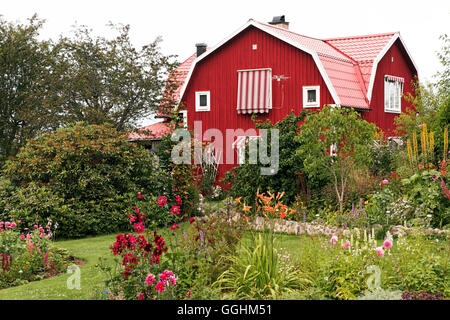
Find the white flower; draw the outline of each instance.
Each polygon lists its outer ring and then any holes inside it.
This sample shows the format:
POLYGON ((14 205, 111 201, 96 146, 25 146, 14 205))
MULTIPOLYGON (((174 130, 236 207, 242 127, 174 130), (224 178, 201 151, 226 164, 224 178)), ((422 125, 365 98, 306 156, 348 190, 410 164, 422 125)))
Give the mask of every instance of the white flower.
POLYGON ((328 281, 328 277, 326 275, 324 278, 325 281, 328 281))

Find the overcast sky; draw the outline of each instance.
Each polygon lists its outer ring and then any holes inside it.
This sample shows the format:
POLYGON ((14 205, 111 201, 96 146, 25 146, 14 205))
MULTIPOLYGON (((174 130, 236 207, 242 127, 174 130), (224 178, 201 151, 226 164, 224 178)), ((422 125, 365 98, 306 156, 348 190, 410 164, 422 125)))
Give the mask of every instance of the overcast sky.
POLYGON ((195 43, 204 42, 210 46, 214 46, 247 22, 251 18, 263 22, 271 21, 273 16, 285 15, 291 31, 317 38, 325 38, 399 31, 419 70, 420 81, 433 81, 432 76, 441 68, 436 53, 442 46, 439 36, 445 33, 450 34, 450 0, 423 0, 419 1, 407 0, 329 0, 296 1, 274 0, 218 0, 161 0, 155 1, 121 0, 14 0, 10 1, 0 0, 0 13, 5 20, 24 22, 35 13, 47 21, 41 34, 45 38, 57 39, 60 34, 68 35, 74 24, 83 24, 92 28, 95 34, 107 36, 112 34, 106 26, 108 22, 128 24, 131 26, 130 36, 134 44, 139 47, 161 36, 163 40, 161 47, 164 54, 175 54, 181 62, 195 51, 195 43))

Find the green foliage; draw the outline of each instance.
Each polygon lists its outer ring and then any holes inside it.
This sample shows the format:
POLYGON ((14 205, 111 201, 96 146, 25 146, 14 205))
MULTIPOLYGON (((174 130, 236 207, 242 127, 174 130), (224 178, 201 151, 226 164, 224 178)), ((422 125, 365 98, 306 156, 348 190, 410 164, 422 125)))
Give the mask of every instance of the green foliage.
MULTIPOLYGON (((0 193, 10 195, 2 199, 4 210, 0 215, 20 220, 30 225, 37 219, 41 223, 49 217, 60 224, 59 237, 78 237, 116 231, 124 228, 127 224, 127 217, 125 213, 133 207, 133 202, 137 189, 148 195, 165 194, 167 175, 154 166, 154 161, 145 149, 129 142, 111 126, 89 125, 80 123, 69 127, 59 129, 54 133, 47 133, 29 141, 16 158, 7 162, 1 174, 11 182, 2 182, 0 189, 0 193)), ((154 201, 148 196, 148 201, 154 201)))
MULTIPOLYGON (((180 141, 172 141, 172 132, 163 137, 160 143, 158 155, 159 159, 159 165, 163 171, 170 173, 169 180, 166 185, 167 187, 167 195, 174 198, 178 194, 184 203, 182 209, 186 217, 196 216, 202 214, 199 209, 200 199, 200 192, 198 186, 198 180, 193 176, 196 169, 196 165, 188 164, 175 164, 172 160, 171 154, 173 149, 180 141)), ((175 129, 181 128, 179 119, 175 116, 172 122, 175 129)), ((191 148, 193 148, 193 144, 191 144, 191 148)))
POLYGON ((26 24, 15 24, 7 22, 0 17, 0 73, 2 77, 0 89, 0 165, 10 156, 14 156, 25 143, 28 138, 32 137, 40 130, 48 130, 58 125, 56 117, 60 112, 58 105, 58 99, 53 90, 56 81, 55 72, 55 54, 50 41, 39 41, 38 36, 44 22, 33 15, 26 24))
POLYGON ((377 223, 385 225, 400 225, 430 227, 442 227, 450 223, 450 205, 449 200, 442 194, 441 185, 441 173, 435 170, 432 169, 428 170, 423 170, 408 177, 396 182, 397 179, 390 180, 388 184, 384 185, 370 197, 367 213, 371 223, 377 223))
MULTIPOLYGON (((294 139, 299 129, 299 124, 304 118, 304 114, 296 115, 292 112, 282 120, 274 124, 270 123, 268 119, 266 122, 257 122, 256 127, 260 129, 279 129, 279 167, 278 172, 274 175, 261 175, 260 170, 261 164, 251 164, 247 162, 244 164, 234 168, 226 174, 225 181, 231 184, 231 192, 233 197, 244 197, 247 203, 253 203, 256 197, 257 190, 264 190, 285 192, 285 198, 287 203, 293 203, 297 194, 301 191, 301 186, 298 174, 303 172, 303 163, 298 155, 293 151, 300 147, 300 143, 294 139)), ((308 186, 310 190, 316 190, 323 181, 320 177, 314 176, 308 182, 308 186)), ((268 133, 268 141, 271 141, 270 130, 268 133)))
POLYGON ((214 285, 219 287, 224 291, 232 290, 237 299, 277 299, 283 294, 304 288, 310 281, 303 275, 301 271, 283 262, 283 257, 278 255, 277 250, 273 248, 273 244, 269 245, 271 236, 269 232, 261 234, 257 234, 250 245, 242 245, 242 251, 233 256, 229 257, 233 265, 220 276, 214 285))
POLYGON ((175 90, 175 85, 170 81, 166 84, 166 80, 175 65, 171 56, 164 56, 160 51, 159 45, 161 39, 157 39, 152 43, 144 45, 141 50, 135 48, 132 44, 129 37, 130 25, 116 25, 110 24, 110 27, 118 33, 114 38, 94 37, 88 27, 80 26, 75 30, 72 37, 62 37, 58 43, 57 69, 60 76, 61 85, 58 89, 65 112, 64 116, 65 122, 76 122, 81 121, 93 124, 111 123, 119 130, 135 127, 137 121, 147 116, 158 108, 161 103, 174 105, 169 94, 163 95, 164 90, 175 90))
POLYGON ((347 187, 349 174, 355 167, 360 168, 364 168, 371 164, 370 147, 376 128, 374 124, 369 123, 362 119, 356 111, 346 108, 334 108, 330 106, 325 106, 322 110, 311 114, 307 116, 298 135, 295 139, 301 145, 297 148, 296 152, 303 161, 304 170, 310 180, 326 174, 332 182, 338 199, 341 213, 343 209, 345 193, 347 187), (330 156, 330 149, 334 145, 335 152, 335 156, 330 156))

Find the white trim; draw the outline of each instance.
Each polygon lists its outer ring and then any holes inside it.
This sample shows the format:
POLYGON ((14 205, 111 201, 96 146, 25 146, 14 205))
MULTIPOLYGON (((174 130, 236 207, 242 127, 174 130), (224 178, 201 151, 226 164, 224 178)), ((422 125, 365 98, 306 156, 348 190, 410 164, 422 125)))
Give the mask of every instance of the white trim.
POLYGON ((397 32, 386 45, 373 62, 367 93, 367 98, 370 104, 371 101, 373 90, 376 73, 378 64, 387 52, 390 49, 397 39, 401 39, 400 40, 412 63, 418 75, 418 69, 402 38, 401 37, 399 32, 397 32))
POLYGON ((400 114, 401 112, 401 100, 403 92, 403 87, 404 79, 399 77, 388 75, 384 75, 384 112, 387 113, 393 113, 400 114), (392 83, 397 84, 395 88, 399 90, 397 98, 396 96, 398 108, 391 108, 390 97, 391 93, 389 84, 392 83), (388 106, 386 105, 386 101, 389 101, 388 106))
POLYGON ((187 127, 187 117, 188 111, 186 110, 182 110, 178 112, 181 113, 183 116, 183 123, 184 127, 187 127))
POLYGON ((303 92, 302 90, 303 100, 303 108, 320 108, 320 86, 303 86, 303 92), (307 101, 307 95, 309 90, 315 90, 316 92, 316 101, 312 103, 307 101))
POLYGON ((210 111, 210 91, 196 91, 195 94, 195 111, 197 112, 201 112, 210 111), (207 105, 205 106, 200 106, 200 96, 202 95, 206 95, 207 101, 207 105))
POLYGON ((341 103, 339 98, 318 56, 317 52, 305 47, 294 41, 273 31, 257 22, 251 19, 249 21, 237 30, 214 47, 195 59, 192 64, 185 81, 182 87, 180 92, 178 104, 180 103, 184 95, 186 89, 196 65, 200 61, 208 56, 230 40, 248 27, 253 26, 295 47, 311 55, 334 101, 334 103, 340 105, 341 103))

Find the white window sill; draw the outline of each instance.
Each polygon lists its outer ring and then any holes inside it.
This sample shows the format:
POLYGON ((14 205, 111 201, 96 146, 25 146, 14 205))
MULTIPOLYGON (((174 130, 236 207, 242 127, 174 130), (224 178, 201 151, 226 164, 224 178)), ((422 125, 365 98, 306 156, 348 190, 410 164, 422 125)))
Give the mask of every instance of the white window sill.
POLYGON ((303 108, 320 108, 320 106, 316 104, 317 105, 304 105, 303 108))
POLYGON ((395 110, 386 110, 385 108, 384 112, 387 113, 401 114, 401 111, 395 110))

